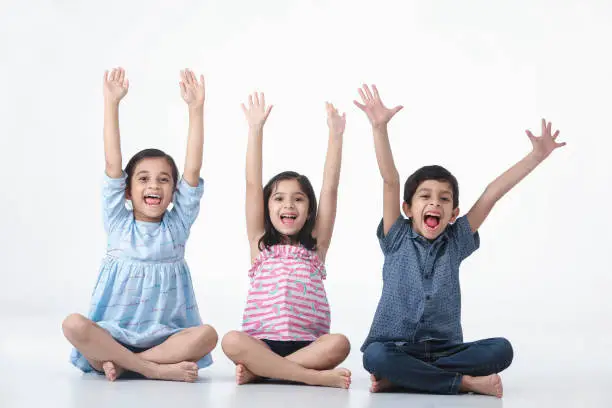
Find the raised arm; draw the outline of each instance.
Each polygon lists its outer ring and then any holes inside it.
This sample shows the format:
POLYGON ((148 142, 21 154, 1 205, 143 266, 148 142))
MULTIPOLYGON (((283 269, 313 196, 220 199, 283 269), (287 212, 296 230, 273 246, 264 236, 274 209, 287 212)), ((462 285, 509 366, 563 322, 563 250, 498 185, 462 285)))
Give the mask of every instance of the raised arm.
POLYGON ((180 88, 182 97, 188 105, 189 115, 189 123, 187 148, 184 172, 183 177, 190 186, 195 187, 199 184, 200 172, 202 166, 204 135, 204 117, 203 109, 205 98, 205 88, 203 75, 200 76, 199 82, 191 70, 187 69, 181 72, 180 88))
POLYGON ((346 121, 345 112, 341 116, 335 107, 331 103, 326 103, 327 117, 327 122, 329 130, 328 145, 324 169, 323 181, 314 232, 314 235, 317 239, 317 251, 320 258, 324 262, 331 241, 336 215, 337 206, 338 190, 340 175, 343 137, 346 121))
POLYGON ((532 151, 525 157, 497 178, 486 188, 484 192, 467 214, 468 221, 474 233, 478 230, 498 200, 503 196, 530 173, 556 149, 567 144, 555 142, 560 132, 558 130, 552 135, 552 124, 542 119, 542 135, 538 137, 534 136, 528 129, 526 132, 533 146, 532 151))
POLYGON ((122 98, 127 94, 129 86, 129 82, 125 77, 125 72, 123 68, 114 68, 111 72, 105 71, 103 82, 104 108, 104 126, 103 131, 104 139, 105 161, 105 171, 108 177, 113 178, 119 178, 122 174, 122 158, 120 142, 119 117, 119 104, 122 98))
POLYGON ((372 126, 374 139, 375 151, 378 165, 383 181, 383 226, 385 236, 400 215, 400 189, 399 174, 395 165, 389 141, 387 129, 387 125, 391 118, 404 107, 398 106, 391 109, 385 107, 381 100, 376 86, 372 85, 373 94, 366 84, 359 91, 363 103, 354 101, 355 105, 365 112, 372 126))
POLYGON ((262 171, 262 157, 263 127, 273 106, 266 107, 264 93, 259 94, 255 93, 249 96, 248 106, 242 105, 242 109, 246 117, 249 126, 246 165, 246 210, 247 234, 251 249, 252 258, 254 258, 259 251, 258 242, 264 231, 264 209, 263 194, 262 171))

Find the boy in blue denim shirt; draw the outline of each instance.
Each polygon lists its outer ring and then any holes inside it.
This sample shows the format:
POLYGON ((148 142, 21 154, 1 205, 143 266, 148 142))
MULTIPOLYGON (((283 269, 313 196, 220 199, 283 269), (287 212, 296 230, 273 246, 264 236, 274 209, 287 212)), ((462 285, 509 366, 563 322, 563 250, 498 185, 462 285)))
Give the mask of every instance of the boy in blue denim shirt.
POLYGON ((513 355, 512 345, 505 338, 492 338, 464 344, 460 316, 461 304, 458 272, 461 262, 479 247, 478 230, 496 202, 527 175, 555 150, 566 144, 556 142, 559 131, 552 134, 550 123, 542 122, 542 134, 539 138, 526 131, 534 149, 523 159, 491 183, 466 216, 459 217, 459 193, 457 179, 441 166, 426 166, 413 173, 405 183, 402 208, 408 219, 401 215, 399 202, 400 190, 399 175, 394 163, 387 132, 387 123, 403 107, 385 108, 375 87, 364 86, 359 92, 363 103, 354 103, 367 114, 373 129, 376 155, 383 182, 383 219, 378 228, 377 234, 385 259, 383 269, 383 290, 369 334, 362 347, 364 368, 371 373, 371 392, 378 392, 394 388, 400 388, 412 391, 445 394, 472 392, 502 397, 503 391, 501 379, 498 374, 510 365, 513 355))

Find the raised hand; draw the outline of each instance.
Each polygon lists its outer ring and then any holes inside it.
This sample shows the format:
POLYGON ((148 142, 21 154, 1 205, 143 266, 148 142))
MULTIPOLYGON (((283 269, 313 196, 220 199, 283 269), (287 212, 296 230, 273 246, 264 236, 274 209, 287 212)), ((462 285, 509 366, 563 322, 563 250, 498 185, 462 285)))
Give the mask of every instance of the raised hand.
POLYGON ((354 101, 355 105, 367 114, 369 120, 373 127, 385 126, 396 113, 403 109, 403 106, 397 106, 391 109, 385 107, 381 100, 376 86, 372 85, 373 92, 371 92, 369 86, 364 84, 358 91, 361 97, 362 103, 354 101))
POLYGON ((103 84, 104 82, 104 99, 109 102, 118 103, 127 94, 129 86, 129 81, 125 77, 125 71, 122 67, 111 69, 111 72, 105 70, 103 84))
POLYGON ((546 158, 555 150, 566 145, 565 141, 560 143, 556 141, 556 140, 560 132, 559 129, 552 134, 552 122, 547 122, 542 118, 541 132, 543 133, 538 137, 534 136, 528 129, 526 133, 532 143, 533 149, 533 153, 538 159, 543 160, 546 158))
POLYGON ((271 105, 267 107, 266 106, 264 93, 254 93, 253 95, 249 95, 249 99, 248 106, 245 106, 245 104, 240 104, 250 127, 263 127, 273 106, 271 105))
POLYGON ((182 97, 190 108, 199 108, 203 107, 205 96, 205 89, 204 76, 201 74, 199 82, 192 71, 188 69, 180 71, 181 79, 179 83, 182 97))
POLYGON ((326 102, 327 118, 327 122, 330 132, 336 135, 341 135, 344 133, 346 122, 346 112, 340 115, 338 111, 333 104, 326 102))

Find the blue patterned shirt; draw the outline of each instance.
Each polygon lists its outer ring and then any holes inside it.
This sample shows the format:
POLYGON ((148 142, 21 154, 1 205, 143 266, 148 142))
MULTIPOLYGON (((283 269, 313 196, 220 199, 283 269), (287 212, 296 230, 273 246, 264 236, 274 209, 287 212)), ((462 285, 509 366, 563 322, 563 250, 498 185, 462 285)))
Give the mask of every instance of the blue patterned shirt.
POLYGON ((401 341, 416 343, 431 340, 439 340, 454 343, 461 343, 463 339, 461 324, 461 300, 459 280, 459 267, 462 261, 478 248, 480 243, 478 232, 473 233, 466 216, 457 219, 455 223, 448 226, 440 236, 431 242, 414 231, 410 220, 400 216, 392 226, 385 237, 383 230, 383 222, 378 226, 377 235, 384 255, 383 278, 383 290, 369 334, 362 347, 362 352, 372 342, 401 341))

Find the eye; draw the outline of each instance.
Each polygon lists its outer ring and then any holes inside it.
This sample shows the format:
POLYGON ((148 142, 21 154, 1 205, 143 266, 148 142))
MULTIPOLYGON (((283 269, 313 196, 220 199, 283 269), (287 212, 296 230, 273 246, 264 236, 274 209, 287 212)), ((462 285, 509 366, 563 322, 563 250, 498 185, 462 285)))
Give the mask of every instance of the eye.
POLYGON ((145 176, 143 176, 139 178, 139 181, 144 182, 146 182, 148 178, 145 176))
POLYGON ((164 177, 159 180, 163 183, 165 183, 169 182, 169 178, 165 177, 164 177))
POLYGON ((299 201, 297 202, 302 201, 303 201, 303 198, 299 197, 295 199, 297 200, 295 201, 299 201))
POLYGON ((451 200, 447 197, 442 197, 441 200, 447 202, 451 200))
POLYGON ((277 196, 273 199, 276 201, 282 201, 282 198, 278 196, 277 196))
POLYGON ((420 198, 427 199, 430 197, 429 195, 425 194, 423 195, 421 195, 420 198))

